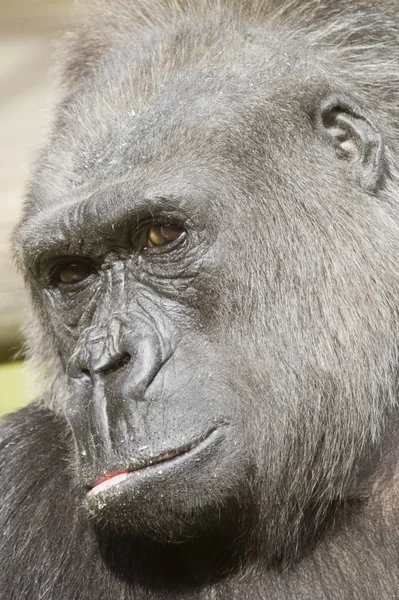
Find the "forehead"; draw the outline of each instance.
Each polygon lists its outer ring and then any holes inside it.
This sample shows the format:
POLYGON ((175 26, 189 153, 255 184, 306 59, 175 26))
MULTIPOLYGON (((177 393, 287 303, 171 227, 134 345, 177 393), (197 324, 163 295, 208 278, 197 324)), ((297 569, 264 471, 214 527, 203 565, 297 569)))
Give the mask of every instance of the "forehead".
POLYGON ((249 126, 251 110, 264 108, 266 116, 273 103, 270 92, 270 82, 265 81, 265 73, 250 73, 237 62, 203 68, 198 66, 171 74, 167 80, 158 85, 149 84, 148 88, 143 81, 137 82, 137 74, 128 69, 124 72, 111 75, 107 70, 88 82, 82 92, 67 109, 66 122, 69 128, 70 141, 77 152, 83 153, 103 152, 112 148, 116 151, 130 150, 131 156, 148 157, 148 152, 155 154, 160 148, 164 151, 171 146, 175 148, 184 142, 187 148, 209 132, 221 131, 226 137, 230 131, 234 136, 234 124, 239 122, 240 116, 246 117, 249 126), (75 120, 75 115, 79 115, 79 121, 75 120))
POLYGON ((91 191, 127 178, 152 181, 165 174, 179 176, 188 171, 199 173, 213 169, 225 174, 236 165, 244 153, 250 154, 253 160, 260 151, 264 155, 271 147, 276 128, 285 129, 280 123, 291 114, 289 100, 292 91, 293 55, 286 52, 276 51, 272 44, 266 45, 255 38, 244 36, 230 44, 226 41, 186 53, 183 60, 181 46, 172 46, 161 53, 139 51, 135 48, 126 48, 118 54, 107 56, 94 74, 83 81, 74 96, 62 105, 59 112, 60 127, 56 131, 34 183, 36 199, 40 194, 40 203, 30 208, 31 213, 42 207, 63 204, 87 186, 91 191))

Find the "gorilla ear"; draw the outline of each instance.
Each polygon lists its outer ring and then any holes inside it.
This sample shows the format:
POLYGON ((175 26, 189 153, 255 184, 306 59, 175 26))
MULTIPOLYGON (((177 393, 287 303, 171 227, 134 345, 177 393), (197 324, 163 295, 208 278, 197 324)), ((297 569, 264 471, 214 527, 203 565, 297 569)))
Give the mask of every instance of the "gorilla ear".
POLYGON ((348 162, 351 168, 351 172, 355 182, 367 191, 375 192, 379 185, 383 168, 383 142, 381 134, 375 126, 358 108, 335 96, 326 98, 321 105, 320 118, 321 126, 333 142, 338 157, 348 162))

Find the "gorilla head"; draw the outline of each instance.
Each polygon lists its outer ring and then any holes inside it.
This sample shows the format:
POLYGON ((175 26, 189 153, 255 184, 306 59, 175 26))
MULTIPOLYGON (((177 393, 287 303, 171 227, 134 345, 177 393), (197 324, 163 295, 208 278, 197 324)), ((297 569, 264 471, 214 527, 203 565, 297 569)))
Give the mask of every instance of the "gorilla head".
POLYGON ((229 526, 233 537, 251 536, 270 558, 293 548, 305 522, 309 537, 332 504, 349 495, 395 401, 398 327, 399 233, 393 194, 395 141, 391 133, 398 104, 383 86, 365 84, 369 75, 378 80, 378 60, 368 66, 360 54, 344 52, 335 41, 348 32, 326 29, 324 41, 296 15, 297 23, 268 15, 268 26, 259 9, 238 21, 223 1, 206 15, 168 2, 155 10, 150 24, 145 21, 147 2, 139 0, 124 19, 107 17, 71 40, 64 79, 68 92, 59 108, 53 134, 32 183, 23 218, 15 236, 15 251, 32 290, 35 318, 30 335, 32 353, 46 371, 46 402, 68 420, 75 442, 74 470, 84 503, 95 522, 113 530, 163 542, 184 540, 229 526))

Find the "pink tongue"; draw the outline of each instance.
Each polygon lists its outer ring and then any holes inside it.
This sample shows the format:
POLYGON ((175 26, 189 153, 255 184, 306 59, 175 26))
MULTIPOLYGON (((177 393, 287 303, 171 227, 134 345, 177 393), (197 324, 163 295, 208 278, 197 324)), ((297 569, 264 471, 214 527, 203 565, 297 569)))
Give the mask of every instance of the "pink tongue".
POLYGON ((115 477, 122 475, 127 475, 128 473, 128 471, 123 471, 119 472, 115 472, 111 474, 105 476, 96 481, 92 486, 93 488, 115 477))

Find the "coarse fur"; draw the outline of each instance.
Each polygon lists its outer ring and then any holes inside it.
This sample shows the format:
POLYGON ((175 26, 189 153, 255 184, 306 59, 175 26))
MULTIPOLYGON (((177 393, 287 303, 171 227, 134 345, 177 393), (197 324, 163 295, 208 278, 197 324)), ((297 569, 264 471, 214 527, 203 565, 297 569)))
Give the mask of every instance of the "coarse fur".
POLYGON ((31 292, 33 313, 27 340, 30 359, 41 373, 43 393, 35 404, 7 418, 1 430, 1 580, 5 598, 82 599, 355 599, 399 598, 398 342, 399 338, 399 2, 386 0, 371 7, 368 1, 113 0, 88 5, 85 23, 65 38, 60 54, 60 99, 51 138, 38 163, 14 239, 15 256, 31 292), (176 240, 158 249, 148 244, 151 228, 172 224, 180 233, 176 240), (93 495, 103 477, 129 471, 128 480, 93 495), (64 284, 61 269, 77 269, 86 274, 77 284, 64 284))

